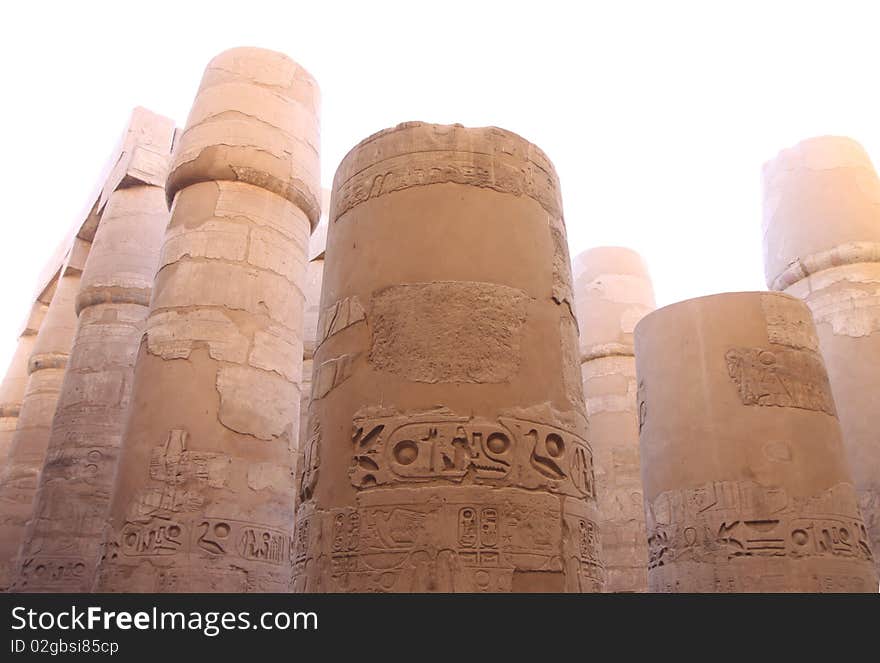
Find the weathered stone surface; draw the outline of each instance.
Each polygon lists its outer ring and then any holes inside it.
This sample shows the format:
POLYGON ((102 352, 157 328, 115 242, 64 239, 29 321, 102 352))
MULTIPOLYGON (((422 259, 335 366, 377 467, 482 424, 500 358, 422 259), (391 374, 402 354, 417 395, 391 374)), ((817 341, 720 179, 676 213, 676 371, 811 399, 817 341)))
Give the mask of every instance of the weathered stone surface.
POLYGON ((236 48, 221 53, 210 62, 204 74, 184 131, 179 138, 167 187, 169 204, 178 191, 198 182, 231 181, 247 183, 286 199, 305 213, 314 228, 320 217, 319 154, 319 90, 316 82, 303 68, 282 54, 254 48, 236 48))
MULTIPOLYGON (((163 172, 156 172, 144 182, 137 173, 114 180, 118 188, 108 192, 76 300, 79 322, 62 387, 32 515, 26 530, 14 586, 17 591, 89 591, 93 585, 98 554, 109 506, 109 498, 130 398, 135 360, 144 326, 162 238, 169 216, 162 187, 152 184, 163 172)), ((138 108, 133 115, 124 143, 127 153, 149 150, 154 157, 150 167, 167 171, 173 124, 167 119, 138 108)))
POLYGON ((39 478, 45 459, 54 415, 76 327, 75 299, 80 283, 80 266, 78 262, 71 265, 72 255, 59 273, 52 300, 36 338, 28 364, 29 377, 20 410, 18 425, 11 442, 6 462, 0 471, 0 589, 7 589, 13 580, 27 521, 31 515, 39 478))
MULTIPOLYGON (((305 303, 304 308, 302 377, 301 390, 299 439, 297 449, 302 449, 305 445, 308 432, 308 411, 311 398, 313 365, 313 357, 316 348, 326 334, 317 328, 320 315, 320 302, 327 232, 327 216, 329 212, 330 192, 327 188, 322 193, 322 221, 311 235, 304 284, 305 303)), ((328 318, 339 322, 331 322, 327 334, 348 326, 361 317, 362 307, 350 302, 344 310, 336 312, 328 318)), ((329 316, 324 316, 325 323, 329 316)))
POLYGON ((28 375, 27 369, 29 360, 35 341, 35 334, 23 334, 19 337, 16 348, 0 388, 0 473, 5 462, 17 425, 22 403, 26 390, 28 375))
POLYGON ((648 582, 650 591, 687 592, 877 592, 877 582, 870 545, 846 459, 838 419, 819 399, 809 404, 792 393, 826 393, 829 388, 821 357, 812 349, 795 350, 778 338, 779 319, 791 319, 801 338, 806 306, 796 298, 780 293, 724 293, 674 304, 646 316, 635 329, 640 427, 640 448, 649 545, 648 582), (730 369, 729 352, 743 348, 759 356, 749 381, 754 398, 742 399, 742 383, 730 369), (794 351, 812 359, 788 363, 787 356, 794 351), (777 299, 768 307, 767 298, 777 299))
POLYGON ((571 284, 557 179, 551 164, 538 149, 515 134, 499 129, 407 123, 369 137, 350 152, 337 170, 331 203, 308 429, 300 453, 297 528, 293 543, 294 591, 546 591, 599 591, 602 582, 592 457, 578 371, 577 330, 570 306, 571 284))
POLYGON ((187 124, 176 147, 165 192, 173 206, 155 281, 145 336, 137 356, 131 406, 112 495, 106 544, 100 562, 96 588, 102 591, 193 592, 283 592, 289 590, 294 487, 293 466, 298 437, 303 313, 303 281, 310 224, 318 217, 317 86, 310 76, 284 55, 258 49, 232 49, 213 59, 206 71, 187 124))
MULTIPOLYGON (((369 361, 374 370, 395 373, 410 381, 450 383, 487 383, 508 382, 518 370, 521 359, 522 328, 525 322, 528 296, 521 290, 498 284, 460 281, 436 281, 428 283, 410 283, 391 286, 373 293, 370 308, 371 341, 369 361)), ((351 313, 353 297, 336 304, 346 311, 346 319, 351 325, 359 319, 351 313)), ((331 310, 328 314, 337 320, 339 312, 331 310)))
POLYGON ((607 576, 605 592, 647 592, 647 545, 639 457, 636 369, 632 334, 636 323, 654 308, 653 288, 644 262, 636 252, 622 247, 598 247, 582 253, 574 259, 574 296, 580 331, 581 372, 594 455, 603 555, 607 576))
MULTIPOLYGON (((880 545, 880 382, 880 252, 880 181, 867 155, 856 142, 846 138, 826 136, 807 140, 783 152, 764 166, 764 241, 765 269, 768 286, 803 299, 809 305, 819 337, 799 338, 797 328, 789 331, 794 337, 791 347, 819 347, 827 369, 851 470, 876 560, 880 545)), ((809 394, 807 400, 824 399, 826 394, 809 394)))

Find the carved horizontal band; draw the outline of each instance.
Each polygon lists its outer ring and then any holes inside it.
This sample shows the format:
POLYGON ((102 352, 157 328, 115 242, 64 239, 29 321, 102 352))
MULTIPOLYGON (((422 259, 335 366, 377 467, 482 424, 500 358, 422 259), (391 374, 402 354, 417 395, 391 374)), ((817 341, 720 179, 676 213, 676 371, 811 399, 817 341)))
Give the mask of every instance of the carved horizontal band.
POLYGON ((98 286, 83 288, 77 295, 75 306, 77 316, 85 309, 91 306, 114 303, 139 305, 147 307, 150 302, 151 288, 147 287, 139 288, 135 287, 98 286))
POLYGON ((796 259, 780 274, 770 284, 771 290, 784 290, 795 283, 817 272, 834 267, 850 264, 869 262, 880 262, 880 242, 863 241, 865 242, 851 242, 839 245, 831 249, 796 259))
POLYGON ((613 342, 590 347, 587 351, 581 354, 580 364, 593 360, 608 357, 618 356, 627 357, 635 357, 634 348, 632 344, 625 344, 613 342))
POLYGON ((178 192, 190 186, 204 182, 227 181, 249 184, 275 194, 287 200, 305 213, 313 231, 320 218, 320 203, 316 194, 308 184, 299 178, 281 179, 262 168, 258 168, 236 165, 247 160, 236 158, 235 152, 251 152, 256 148, 249 146, 214 145, 203 148, 196 159, 175 165, 168 178, 166 185, 166 194, 169 207, 178 192))
POLYGON ((33 354, 28 361, 28 373, 30 374, 36 371, 46 369, 62 369, 66 367, 68 359, 68 354, 52 353, 33 354))
POLYGON ((459 125, 446 126, 417 123, 407 123, 371 136, 349 152, 338 169, 334 182, 331 215, 332 222, 363 202, 384 195, 417 186, 448 183, 460 184, 531 197, 555 217, 562 217, 558 179, 552 164, 539 148, 513 133, 493 127, 483 128, 466 128, 459 125))
POLYGON ((18 417, 20 413, 21 405, 20 403, 8 403, 4 404, 0 404, 0 418, 9 418, 18 417))

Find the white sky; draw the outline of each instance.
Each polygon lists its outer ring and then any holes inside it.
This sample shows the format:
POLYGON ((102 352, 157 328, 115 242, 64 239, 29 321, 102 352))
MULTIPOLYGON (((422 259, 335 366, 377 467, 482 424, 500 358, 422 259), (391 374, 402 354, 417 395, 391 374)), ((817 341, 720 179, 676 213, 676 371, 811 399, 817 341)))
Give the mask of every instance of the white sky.
POLYGON ((134 106, 140 105, 184 123, 205 64, 225 48, 249 44, 283 51, 308 69, 322 87, 322 178, 328 188, 338 163, 352 145, 375 131, 407 120, 499 126, 516 132, 540 146, 554 162, 561 180, 571 256, 591 246, 614 244, 634 247, 648 260, 659 305, 719 291, 763 289, 760 166, 780 150, 804 138, 828 133, 853 136, 876 158, 880 153, 880 11, 873 2, 657 2, 453 1, 418 2, 180 1, 81 2, 7 2, 3 6, 0 47, 5 82, 0 117, 5 147, 2 161, 4 232, 0 246, 0 281, 5 292, 0 315, 0 372, 6 367, 43 265, 86 204, 134 106))

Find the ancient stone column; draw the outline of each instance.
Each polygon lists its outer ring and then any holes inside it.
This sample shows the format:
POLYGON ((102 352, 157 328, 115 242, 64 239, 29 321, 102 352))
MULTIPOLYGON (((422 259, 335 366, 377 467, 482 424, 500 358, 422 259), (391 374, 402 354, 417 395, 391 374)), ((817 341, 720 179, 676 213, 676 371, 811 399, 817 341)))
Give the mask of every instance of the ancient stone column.
POLYGON ((38 330, 46 311, 46 306, 39 302, 35 302, 18 340, 16 348, 0 388, 0 473, 5 462, 18 422, 19 415, 27 384, 29 359, 33 349, 38 330))
POLYGON ((302 372, 298 458, 300 457, 307 438, 308 406, 310 402, 314 352, 317 344, 317 333, 327 233, 327 218, 330 202, 330 190, 322 189, 322 218, 310 238, 309 244, 308 261, 304 283, 305 304, 304 309, 303 340, 303 363, 302 372))
POLYGON ((848 138, 826 136, 807 140, 783 152, 764 166, 764 240, 765 270, 768 286, 803 299, 811 309, 838 410, 846 451, 876 560, 880 560, 880 424, 880 230, 880 180, 863 148, 848 138))
POLYGON ((746 292, 721 294, 677 303, 647 315, 635 328, 635 344, 639 389, 640 449, 649 546, 648 579, 650 592, 877 592, 871 550, 846 461, 834 402, 808 307, 798 299, 781 293, 746 292))
POLYGON ((165 182, 174 126, 172 120, 138 109, 128 132, 135 140, 123 149, 121 162, 143 162, 147 169, 129 167, 125 178, 110 177, 106 201, 83 275, 76 303, 79 322, 62 387, 32 515, 26 531, 14 588, 18 591, 88 591, 93 585, 98 552, 105 523, 120 442, 130 399, 134 364, 144 327, 161 243, 169 217, 163 188, 150 182, 165 182))
POLYGON ((643 498, 640 474, 635 360, 632 333, 636 323, 655 308, 653 289, 644 261, 634 250, 618 247, 599 247, 582 252, 574 261, 574 290, 580 334, 581 367, 595 468, 603 558, 606 571, 605 592, 645 592, 647 588, 647 549, 643 498))
POLYGON ((552 164, 540 149, 504 129, 433 125, 414 122, 383 131, 361 142, 343 159, 334 180, 307 439, 301 463, 297 530, 294 543, 295 591, 490 592, 529 591, 599 591, 601 586, 594 480, 577 354, 577 325, 572 313, 571 275, 558 183, 552 164))
POLYGON ((208 64, 186 126, 175 147, 166 190, 173 207, 160 258, 145 335, 137 357, 131 406, 111 501, 108 537, 96 584, 100 591, 285 592, 290 584, 289 544, 293 529, 294 480, 291 472, 298 434, 302 350, 303 279, 310 226, 318 222, 318 88, 311 76, 283 54, 243 47, 222 53, 208 64))
POLYGON ((28 382, 19 415, 18 426, 11 442, 7 460, 0 472, 0 589, 6 590, 11 582, 26 524, 31 514, 40 473, 44 463, 53 419, 76 327, 75 301, 88 248, 88 244, 76 238, 69 255, 59 274, 54 294, 36 338, 28 366, 28 382))

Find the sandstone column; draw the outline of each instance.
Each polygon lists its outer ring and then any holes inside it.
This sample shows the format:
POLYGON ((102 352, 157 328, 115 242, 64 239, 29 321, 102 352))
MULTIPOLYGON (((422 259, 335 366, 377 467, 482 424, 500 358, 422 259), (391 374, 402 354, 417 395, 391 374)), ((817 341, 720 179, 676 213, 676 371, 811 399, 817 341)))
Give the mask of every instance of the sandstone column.
POLYGON ((643 498, 640 474, 635 360, 632 333, 636 323, 655 307, 652 285, 642 258, 630 249, 618 247, 599 247, 581 253, 574 261, 574 276, 576 309, 580 331, 581 368, 594 457, 603 556, 606 572, 605 592, 644 592, 647 588, 647 549, 643 498))
POLYGON ((120 161, 126 170, 125 176, 112 176, 102 198, 106 199, 75 303, 79 321, 52 428, 46 460, 20 556, 20 567, 14 586, 17 591, 88 591, 93 584, 99 546, 105 522, 118 452, 130 398, 135 361, 145 321, 160 247, 169 216, 163 186, 169 157, 174 127, 172 120, 138 109, 134 113, 120 161))
POLYGON ((744 292, 703 297, 668 306, 646 316, 635 328, 635 345, 639 388, 640 446, 649 546, 648 579, 650 591, 685 592, 877 592, 877 583, 866 532, 844 454, 839 423, 809 309, 800 300, 781 293, 744 292))
POLYGON ((7 589, 11 582, 26 523, 31 514, 40 473, 44 463, 53 419, 76 326, 75 300, 89 244, 75 239, 69 255, 57 278, 55 292, 35 340, 34 348, 29 360, 27 385, 19 416, 18 426, 12 440, 6 462, 0 474, 0 589, 7 589))
POLYGON ((808 140, 782 152, 764 167, 764 239, 765 269, 768 287, 800 297, 810 306, 818 331, 819 340, 839 414, 845 447, 875 556, 880 555, 880 360, 880 181, 865 151, 855 142, 847 138, 827 136, 808 140))
MULTIPOLYGON (((323 215, 321 221, 310 238, 308 260, 304 282, 305 305, 304 310, 303 341, 303 359, 300 408, 299 449, 300 455, 307 438, 307 429, 308 408, 311 392, 311 381, 313 366, 313 358, 317 342, 317 333, 327 231, 326 220, 323 215)), ((329 210, 329 190, 322 190, 322 214, 326 214, 325 210, 329 210)))
POLYGON ((221 53, 208 65, 185 128, 175 148, 166 189, 173 206, 154 285, 146 332, 137 357, 131 406, 111 501, 110 529, 96 584, 100 591, 285 592, 290 582, 289 545, 293 527, 293 456, 297 445, 302 355, 302 291, 308 236, 319 217, 318 150, 318 88, 311 76, 285 55, 258 49, 240 48, 221 53))
POLYGON ((343 160, 334 180, 307 440, 301 462, 297 529, 294 543, 295 591, 547 591, 598 591, 601 587, 593 473, 577 354, 577 327, 571 309, 571 277, 558 183, 553 166, 541 150, 514 134, 500 129, 429 125, 415 122, 380 132, 357 145, 343 160))
POLYGON ((14 353, 0 388, 0 473, 5 462, 17 426, 19 415, 27 384, 29 359, 33 349, 38 330, 46 311, 46 305, 36 301, 21 333, 14 353))

